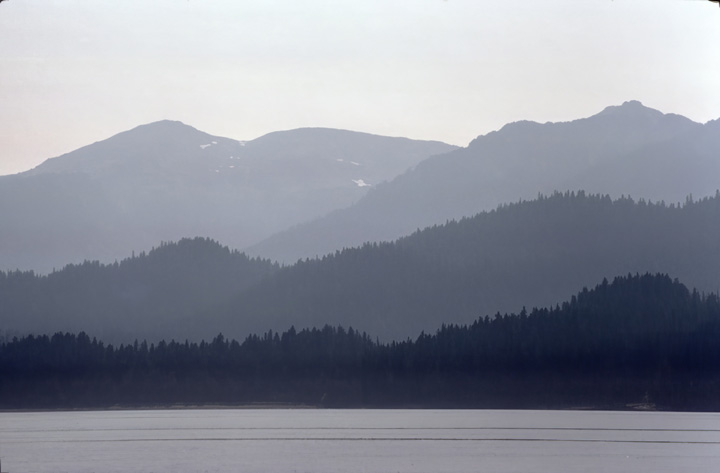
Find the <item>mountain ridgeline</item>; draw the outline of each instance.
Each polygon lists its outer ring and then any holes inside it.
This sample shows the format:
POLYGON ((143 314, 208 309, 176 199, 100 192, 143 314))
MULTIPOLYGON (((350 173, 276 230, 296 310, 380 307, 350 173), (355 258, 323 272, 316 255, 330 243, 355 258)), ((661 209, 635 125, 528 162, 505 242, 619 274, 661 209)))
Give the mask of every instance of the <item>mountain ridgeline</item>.
POLYGON ((442 323, 466 324, 483 315, 519 311, 524 307, 548 307, 605 278, 631 273, 664 272, 703 292, 715 292, 720 283, 720 194, 680 205, 568 192, 500 206, 495 210, 422 230, 391 243, 372 243, 283 268, 230 250, 206 239, 184 240, 115 264, 88 263, 69 266, 46 277, 24 272, 0 273, 0 322, 8 333, 92 332, 106 340, 131 342, 134 338, 192 340, 209 339, 220 333, 241 339, 249 334, 332 325, 350 326, 385 340, 400 340, 437 329, 442 323))
POLYGON ((567 298, 582 287, 615 275, 649 271, 667 273, 702 291, 716 291, 720 284, 720 195, 678 205, 568 192, 503 206, 495 210, 423 230, 391 243, 375 243, 341 251, 316 260, 301 261, 253 287, 236 298, 216 324, 233 335, 245 331, 279 330, 292 324, 301 327, 340 324, 392 339, 399 339, 433 329, 440 323, 466 323, 485 313, 518 311, 522 307, 546 306, 567 298))
POLYGON ((339 407, 601 408, 606 409, 649 408, 688 410, 720 410, 720 343, 720 301, 716 294, 703 295, 664 275, 644 274, 604 280, 592 290, 584 289, 561 305, 510 314, 480 317, 467 325, 444 325, 435 331, 401 342, 382 343, 351 328, 326 327, 249 335, 241 343, 217 334, 210 343, 168 342, 106 345, 82 332, 15 338, 0 344, 0 408, 59 408, 217 404, 284 403, 339 407))
POLYGON ((162 242, 197 236, 208 237, 256 256, 287 264, 375 241, 392 241, 418 229, 494 209, 503 204, 560 190, 577 189, 618 197, 630 195, 655 201, 682 202, 689 194, 699 198, 713 195, 720 186, 720 120, 699 124, 679 115, 665 114, 634 101, 610 107, 591 117, 560 123, 515 122, 479 137, 463 149, 434 141, 420 141, 323 128, 309 128, 271 133, 247 142, 209 135, 179 122, 165 121, 144 125, 47 161, 27 172, 0 178, 0 270, 20 269, 46 273, 65 264, 93 260, 110 262, 162 242))
POLYGON ((418 229, 471 215, 522 199, 534 199, 539 193, 549 194, 557 190, 583 189, 590 193, 607 194, 614 198, 630 195, 655 201, 683 202, 689 194, 699 198, 713 195, 720 186, 720 119, 702 125, 676 114, 664 114, 632 100, 619 106, 612 106, 588 118, 559 123, 516 122, 477 138, 467 147, 428 159, 387 183, 376 187, 354 205, 280 233, 248 249, 248 253, 290 263, 300 258, 320 256, 342 248, 358 246, 369 241, 392 241, 418 229))
POLYGON ((163 121, 138 127, 56 158, 49 159, 30 171, 0 178, 0 270, 23 269, 46 273, 65 264, 97 259, 106 262, 125 257, 132 252, 148 249, 162 241, 176 241, 184 237, 202 236, 219 240, 235 248, 243 248, 289 227, 324 215, 332 210, 350 205, 379 183, 392 178, 430 156, 456 149, 444 143, 385 137, 341 130, 310 128, 271 133, 251 141, 239 141, 210 135, 178 122, 163 121))
MULTIPOLYGON (((266 260, 252 258, 205 238, 183 239, 176 243, 164 243, 147 253, 143 252, 119 262, 104 264, 95 261, 69 265, 48 275, 38 275, 32 272, 0 272, 0 325, 9 333, 53 333, 57 331, 92 332, 106 341, 131 340, 136 337, 155 339, 176 333, 175 326, 193 326, 195 317, 278 270, 278 266, 266 260)), ((194 338, 187 330, 182 330, 184 336, 194 338)))

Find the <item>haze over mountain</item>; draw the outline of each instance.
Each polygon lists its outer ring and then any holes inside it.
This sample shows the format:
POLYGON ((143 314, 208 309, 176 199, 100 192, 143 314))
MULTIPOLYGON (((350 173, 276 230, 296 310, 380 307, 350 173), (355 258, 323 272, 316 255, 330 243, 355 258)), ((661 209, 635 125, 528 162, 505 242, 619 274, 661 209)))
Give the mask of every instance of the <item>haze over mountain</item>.
POLYGON ((679 115, 662 113, 633 100, 618 106, 610 106, 594 116, 569 122, 543 124, 525 121, 508 124, 500 130, 479 137, 466 148, 428 159, 390 182, 376 187, 354 205, 276 235, 248 249, 250 253, 290 263, 298 259, 323 255, 345 247, 353 247, 368 241, 389 241, 425 227, 492 209, 503 203, 535 198, 538 194, 577 189, 619 197, 624 194, 655 201, 682 202, 689 194, 698 197, 713 195, 720 185, 720 120, 699 124, 679 115))
POLYGON ((210 135, 178 122, 164 121, 141 126, 45 162, 30 171, 0 178, 0 268, 46 271, 86 259, 108 261, 169 241, 188 236, 212 237, 234 247, 248 246, 292 225, 319 217, 332 210, 350 205, 374 186, 395 176, 429 156, 456 149, 445 143, 394 138, 333 129, 311 128, 271 133, 254 140, 245 142, 210 135))
POLYGON ((68 267, 45 277, 16 272, 0 275, 0 328, 21 333, 88 332, 110 340, 131 341, 135 338, 190 340, 210 339, 221 332, 227 337, 242 339, 252 333, 334 325, 350 326, 385 340, 417 336, 422 331, 433 332, 444 323, 469 323, 481 316, 554 305, 587 286, 628 273, 664 273, 702 291, 717 291, 720 283, 720 195, 678 206, 596 196, 580 192, 554 195, 527 202, 505 205, 496 210, 421 231, 392 243, 371 244, 280 269, 263 260, 253 260, 205 239, 184 240, 112 265, 86 264, 68 267))

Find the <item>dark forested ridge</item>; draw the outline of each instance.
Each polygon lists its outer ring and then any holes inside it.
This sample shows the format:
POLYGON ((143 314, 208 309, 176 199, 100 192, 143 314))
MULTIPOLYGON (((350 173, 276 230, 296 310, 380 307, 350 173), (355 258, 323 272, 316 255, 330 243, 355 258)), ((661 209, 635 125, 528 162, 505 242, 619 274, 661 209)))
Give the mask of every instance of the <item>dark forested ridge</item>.
POLYGON ((625 408, 630 407, 702 410, 720 410, 720 302, 716 294, 703 295, 664 275, 621 276, 580 292, 562 305, 478 319, 469 325, 444 325, 433 334, 422 334, 415 340, 383 343, 352 329, 329 327, 248 336, 242 343, 218 335, 210 342, 143 342, 117 346, 107 345, 83 333, 17 338, 0 343, 0 408, 92 407, 187 404, 299 403, 322 406, 400 406, 542 408, 625 408))
POLYGON ((164 243, 147 253, 140 253, 122 261, 106 265, 96 261, 71 265, 45 276, 29 272, 0 272, 0 325, 5 331, 23 333, 51 333, 56 331, 91 332, 109 341, 131 339, 139 336, 152 339, 177 336, 176 327, 188 324, 187 320, 215 307, 218 302, 226 299, 277 270, 277 266, 265 260, 252 258, 205 238, 182 239, 176 243, 164 243))
POLYGON ((720 285, 720 195, 679 205, 586 194, 582 192, 566 192, 503 206, 493 211, 426 229, 392 243, 375 243, 339 252, 319 259, 300 262, 251 288, 236 299, 224 317, 213 325, 204 321, 205 327, 221 326, 228 335, 250 331, 282 330, 287 326, 305 327, 340 324, 390 339, 400 339, 434 329, 442 323, 468 323, 485 313, 518 311, 522 307, 547 306, 568 298, 582 287, 619 274, 653 272, 667 273, 702 291, 716 291, 720 285))
POLYGON ((91 263, 70 266, 47 276, 16 272, 0 273, 0 329, 18 334, 86 331, 111 342, 127 342, 137 339, 210 339, 221 332, 231 338, 243 339, 247 334, 325 326, 351 326, 386 341, 415 337, 422 331, 433 331, 443 323, 469 323, 486 313, 519 311, 521 307, 544 307, 566 299, 583 287, 620 274, 653 272, 668 273, 700 291, 715 292, 720 286, 720 196, 674 205, 567 192, 499 207, 493 211, 419 231, 392 243, 369 244, 284 268, 234 252, 208 239, 183 240, 111 265, 91 263))

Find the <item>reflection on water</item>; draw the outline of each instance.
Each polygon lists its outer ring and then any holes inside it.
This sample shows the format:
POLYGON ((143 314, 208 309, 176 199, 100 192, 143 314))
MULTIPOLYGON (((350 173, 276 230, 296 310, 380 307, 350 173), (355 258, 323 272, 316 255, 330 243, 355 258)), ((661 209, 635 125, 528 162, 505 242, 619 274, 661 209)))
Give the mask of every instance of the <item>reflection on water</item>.
POLYGON ((557 472, 581 470, 585 472, 716 472, 720 459, 720 414, 694 413, 458 410, 326 410, 264 409, 108 411, 0 413, 0 454, 5 472, 118 472, 122 471, 183 472, 431 472, 557 472))

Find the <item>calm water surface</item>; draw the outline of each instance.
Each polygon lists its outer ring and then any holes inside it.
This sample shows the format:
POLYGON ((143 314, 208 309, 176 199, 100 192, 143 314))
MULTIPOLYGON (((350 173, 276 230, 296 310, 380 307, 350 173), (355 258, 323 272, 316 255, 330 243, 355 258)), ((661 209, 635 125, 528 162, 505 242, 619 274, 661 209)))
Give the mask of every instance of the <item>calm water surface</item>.
POLYGON ((308 472, 424 472, 431 473, 494 472, 604 472, 720 472, 720 414, 689 413, 461 410, 348 410, 240 409, 236 410, 178 410, 0 413, 0 454, 4 471, 11 473, 30 472, 308 472))

